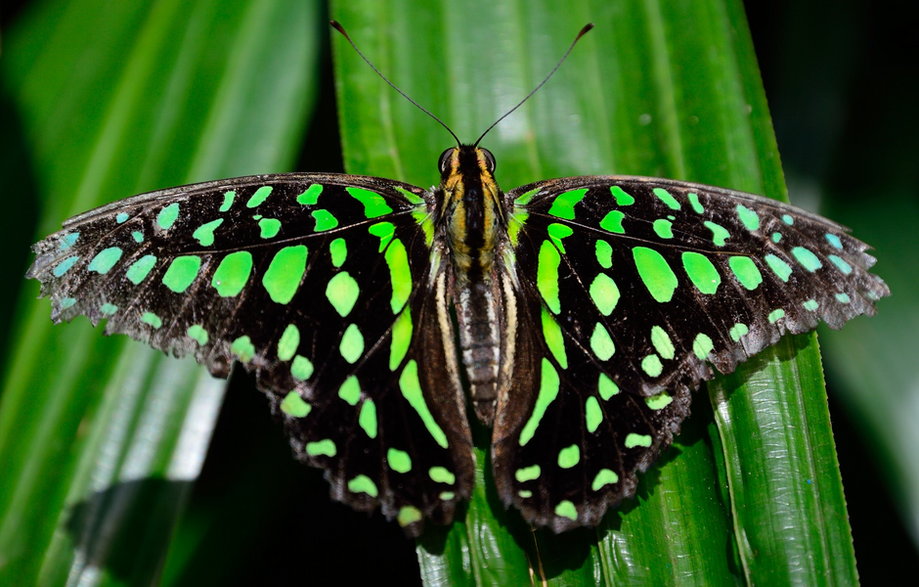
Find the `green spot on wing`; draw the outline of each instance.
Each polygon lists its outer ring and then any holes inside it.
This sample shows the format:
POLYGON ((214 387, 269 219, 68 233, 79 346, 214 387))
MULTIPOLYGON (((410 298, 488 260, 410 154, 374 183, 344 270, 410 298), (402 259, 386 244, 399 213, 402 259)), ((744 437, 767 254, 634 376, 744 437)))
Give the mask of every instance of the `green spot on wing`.
POLYGON ((764 258, 767 264, 776 276, 778 276, 782 281, 787 282, 791 274, 792 270, 791 266, 783 260, 775 255, 770 253, 765 256, 764 258))
POLYGON ((680 210, 681 206, 679 202, 666 190, 658 187, 659 188, 653 188, 652 191, 663 203, 673 210, 680 210))
POLYGON ((412 287, 412 277, 406 249, 400 239, 394 239, 384 254, 384 258, 390 270, 392 293, 390 304, 393 314, 398 313, 405 306, 411 293, 412 287))
POLYGON ((369 438, 374 439, 377 437, 378 426, 377 413, 375 402, 372 399, 368 398, 362 402, 358 421, 360 427, 362 428, 369 438))
POLYGON ((779 308, 774 310, 768 315, 768 319, 770 323, 775 323, 780 319, 785 316, 785 310, 783 309, 779 308))
POLYGON ((728 261, 729 266, 737 279, 747 290, 755 290, 763 281, 762 275, 753 260, 745 256, 731 256, 728 261))
POLYGON ((419 416, 428 432, 439 446, 445 449, 449 447, 447 437, 434 418, 429 409, 423 395, 418 375, 418 366, 416 360, 411 360, 406 363, 399 380, 399 386, 402 394, 419 416))
POLYGON ((714 348, 712 339, 707 335, 703 333, 699 333, 695 338, 693 344, 693 353, 701 360, 706 360, 714 348))
POLYGON ((747 230, 754 231, 758 229, 760 225, 760 221, 758 216, 755 211, 738 203, 736 210, 738 217, 747 230))
POLYGON ((662 410, 672 403, 673 399, 670 395, 665 392, 649 397, 646 397, 644 401, 649 408, 656 411, 662 410))
POLYGON ((625 214, 618 210, 612 210, 606 214, 599 224, 601 228, 611 233, 624 234, 625 230, 622 225, 623 219, 625 218, 625 214))
POLYGON ((646 435, 634 433, 629 433, 626 437, 624 444, 626 448, 632 448, 640 446, 643 447, 650 447, 652 443, 652 438, 650 435, 646 435))
POLYGON ((607 401, 620 392, 618 385, 604 373, 600 373, 598 381, 598 392, 602 400, 607 401))
POLYGON ((157 314, 148 311, 143 313, 140 318, 141 322, 147 324, 156 329, 160 328, 162 325, 162 320, 157 314))
POLYGON ((300 343, 300 332, 298 327, 293 324, 288 324, 277 343, 277 355, 279 360, 284 361, 288 361, 295 355, 300 343))
POLYGON ((663 372, 663 366, 659 356, 655 354, 651 354, 644 357, 641 362, 641 368, 646 374, 652 377, 657 377, 663 372))
POLYGON ((247 335, 243 335, 234 340, 231 344, 230 350, 238 357, 241 362, 248 362, 255 356, 255 348, 249 336, 247 335))
POLYGON ((804 247, 799 246, 793 248, 791 252, 795 258, 804 268, 810 272, 813 272, 822 267, 822 264, 818 257, 811 251, 804 247))
POLYGON ((310 212, 315 222, 314 231, 318 232, 330 230, 337 227, 339 223, 337 218, 330 212, 324 209, 317 209, 310 212))
POLYGON ((558 223, 552 223, 547 227, 547 232, 552 242, 559 250, 562 254, 566 253, 563 241, 561 240, 573 234, 573 229, 566 225, 558 223))
POLYGON ((114 304, 110 303, 103 303, 100 307, 100 312, 107 316, 113 315, 118 310, 118 306, 114 304))
POLYGON ((618 475, 613 471, 609 469, 601 469, 595 477, 591 485, 592 491, 597 491, 606 485, 611 485, 616 484, 619 480, 618 475))
POLYGON ((347 327, 342 336, 339 348, 341 356, 349 363, 354 364, 360 358, 364 351, 365 345, 364 338, 357 325, 352 323, 347 327))
POLYGON ((699 200, 698 194, 691 192, 687 194, 687 196, 689 201, 694 212, 698 214, 702 214, 704 212, 704 208, 699 200))
POLYGON ((262 278, 262 283, 272 300, 280 304, 288 304, 297 291, 306 269, 307 249, 306 245, 296 245, 282 248, 276 253, 262 278))
POLYGON ((224 193, 224 199, 219 209, 220 212, 226 212, 231 208, 236 196, 236 191, 228 191, 224 193))
POLYGON ((332 263, 334 267, 339 268, 343 265, 347 257, 347 245, 345 240, 339 237, 335 239, 330 243, 329 248, 332 263))
POLYGON ((274 238, 280 231, 282 224, 279 219, 269 218, 263 218, 258 221, 260 232, 260 238, 265 239, 274 238))
POLYGON ((312 408, 310 404, 303 400, 301 396, 295 391, 290 391, 285 397, 280 404, 281 411, 290 416, 298 418, 304 418, 309 414, 312 408))
POLYGON ((575 218, 574 207, 587 195, 588 188, 582 188, 580 189, 570 190, 556 196, 547 214, 565 219, 572 220, 575 218))
POLYGON ((741 323, 736 323, 729 331, 729 336, 735 341, 739 341, 742 336, 746 335, 749 331, 748 325, 741 323))
POLYGON ((161 209, 157 216, 157 223, 161 229, 166 230, 172 227, 178 217, 180 209, 179 203, 176 202, 168 205, 161 209))
POLYGON ((610 359, 615 352, 615 344, 605 326, 601 323, 597 322, 590 338, 590 347, 595 356, 602 361, 606 361, 610 359))
POLYGON ((360 399, 361 391, 359 382, 356 376, 350 375, 345 380, 340 387, 338 391, 338 396, 347 403, 352 406, 356 406, 360 399))
POLYGON ((172 262, 164 274, 162 280, 163 284, 175 293, 184 293, 197 277, 201 266, 201 257, 193 255, 175 257, 172 262))
POLYGON ((199 324, 194 324, 189 326, 186 332, 187 336, 202 346, 206 345, 209 341, 209 333, 199 324))
POLYGON ((660 238, 667 239, 673 239, 672 222, 667 219, 656 219, 653 223, 653 229, 660 238))
POLYGON ((325 293, 326 297, 338 314, 342 317, 347 316, 353 308, 358 298, 360 291, 359 283, 347 272, 341 272, 333 276, 328 282, 325 293))
POLYGON ((632 249, 634 261, 640 277, 645 286, 653 298, 660 303, 669 302, 672 298, 678 284, 677 278, 664 257, 657 250, 639 246, 632 249))
POLYGON ((412 466, 411 456, 407 452, 393 448, 389 448, 387 451, 387 461, 391 469, 398 473, 406 473, 410 471, 412 466))
POLYGON ((547 346, 561 367, 565 370, 568 365, 563 336, 561 328, 557 322, 543 305, 541 313, 541 319, 543 335, 547 346))
POLYGON ((319 197, 323 190, 323 186, 320 184, 311 184, 306 190, 297 196, 296 200, 299 204, 307 206, 315 205, 317 202, 319 197))
POLYGON ((573 444, 560 450, 558 457, 558 464, 561 469, 568 469, 574 467, 580 460, 580 449, 577 444, 573 444))
POLYGON ((273 186, 262 186, 257 189, 246 203, 246 207, 251 208, 255 208, 264 202, 271 194, 273 190, 273 186))
POLYGON ((103 275, 109 272, 112 268, 121 258, 123 251, 120 247, 114 246, 102 250, 91 260, 87 267, 87 271, 93 271, 103 275))
POLYGON ((585 424, 588 432, 592 434, 597 430, 603 418, 603 413, 598 400, 595 396, 589 396, 585 402, 585 424))
POLYGON ((537 288, 542 296, 546 304, 554 314, 558 314, 561 310, 560 305, 558 276, 558 269, 560 262, 560 256, 557 248, 546 239, 541 244, 538 256, 537 275, 537 288))
POLYGON ((142 257, 130 265, 126 273, 127 279, 136 285, 143 281, 147 277, 158 259, 153 255, 149 254, 142 257))
POLYGON ((662 327, 655 325, 652 328, 650 337, 652 344, 659 355, 665 359, 673 359, 675 356, 675 348, 669 335, 662 327))
POLYGON ((311 361, 302 355, 295 355, 291 364, 290 374, 293 378, 299 381, 305 381, 311 376, 314 370, 314 367, 311 361))
POLYGON ((238 295, 245 286, 249 278, 253 264, 252 254, 247 251, 236 251, 224 256, 213 275, 211 283, 221 297, 230 297, 238 295))
POLYGON ((213 245, 215 239, 214 232, 224 221, 223 217, 216 219, 201 225, 193 232, 192 236, 198 241, 201 246, 209 246, 213 245))
POLYGON ((682 254, 681 258, 684 270, 694 285, 701 293, 709 295, 716 293, 717 289, 721 282, 721 277, 714 265, 706 255, 692 251, 687 251, 682 254))
POLYGON ((522 429, 518 441, 519 445, 523 446, 529 442, 533 437, 545 413, 549 406, 556 398, 558 394, 560 381, 557 372, 548 359, 542 358, 541 369, 540 386, 535 404, 532 413, 522 429))
POLYGON ((730 233, 723 226, 711 221, 704 221, 703 225, 707 227, 712 233, 712 241, 715 245, 720 247, 725 246, 727 238, 730 238, 730 233))
POLYGON ((378 489, 372 480, 365 475, 358 475, 347 482, 347 486, 349 491, 353 493, 364 493, 375 498, 378 496, 378 489))
POLYGON ((366 218, 373 218, 394 212, 387 203, 383 196, 378 193, 362 188, 349 186, 345 189, 350 195, 364 205, 364 213, 366 218))
POLYGON ((62 276, 73 267, 80 257, 78 256, 70 256, 62 261, 58 264, 52 269, 52 275, 55 277, 60 277, 62 276))
POLYGON ((554 511, 555 515, 572 520, 577 520, 577 509, 573 502, 567 500, 563 500, 555 507, 554 511))
POLYGON ((851 274, 853 270, 851 266, 843 259, 836 255, 831 254, 827 257, 843 274, 847 275, 851 274))
POLYGON ((397 522, 400 526, 405 527, 422 520, 423 516, 422 512, 417 508, 413 506, 404 506, 399 509, 397 516, 397 522))
POLYGON ((400 366, 406 355, 411 342, 413 328, 410 308, 406 308, 399 315, 393 325, 391 339, 389 367, 391 371, 394 371, 400 366))
POLYGON ((306 443, 305 448, 306 452, 311 456, 323 456, 334 457, 337 453, 337 449, 335 443, 329 439, 324 439, 319 441, 306 443))
POLYGON ((595 252, 598 263, 605 269, 610 269, 612 266, 612 258, 613 250, 611 245, 606 240, 598 239, 595 244, 595 252))
POLYGON ((455 477, 453 473, 444 467, 440 466, 435 466, 430 468, 429 472, 429 476, 433 481, 449 485, 453 485, 455 482, 455 477))
POLYGON ((612 195, 619 206, 628 206, 634 204, 635 200, 633 196, 624 191, 620 186, 612 186, 610 189, 612 195))
POLYGON ((620 298, 620 291, 614 280, 604 273, 598 273, 589 286, 589 293, 598 310, 605 316, 609 316, 617 305, 620 298))
POLYGON ((528 481, 538 479, 541 473, 540 465, 533 465, 531 466, 522 468, 515 471, 515 478, 517 481, 522 483, 528 481))

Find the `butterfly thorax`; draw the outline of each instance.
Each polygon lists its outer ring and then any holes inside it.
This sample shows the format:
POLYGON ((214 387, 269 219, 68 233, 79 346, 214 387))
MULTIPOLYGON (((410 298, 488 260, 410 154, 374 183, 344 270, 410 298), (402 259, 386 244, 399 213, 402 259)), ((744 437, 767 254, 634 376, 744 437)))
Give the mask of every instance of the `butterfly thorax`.
POLYGON ((438 224, 442 226, 451 264, 451 292, 458 330, 458 340, 466 381, 476 414, 487 425, 493 420, 495 402, 502 384, 501 367, 509 359, 501 341, 507 341, 505 305, 502 301, 503 279, 499 259, 507 240, 506 215, 503 205, 503 196, 493 177, 494 158, 487 150, 465 145, 445 151, 440 160, 441 184, 438 190, 438 224))

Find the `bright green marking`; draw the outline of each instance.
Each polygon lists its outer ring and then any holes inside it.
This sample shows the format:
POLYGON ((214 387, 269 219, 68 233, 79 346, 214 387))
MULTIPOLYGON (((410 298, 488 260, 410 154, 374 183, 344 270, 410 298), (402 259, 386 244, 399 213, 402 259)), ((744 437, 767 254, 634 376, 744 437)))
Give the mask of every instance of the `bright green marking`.
POLYGON ((424 198, 411 191, 405 189, 399 186, 393 186, 396 190, 402 194, 410 203, 414 204, 419 205, 424 203, 424 198))
POLYGON ((297 418, 304 418, 309 414, 312 408, 310 404, 303 400, 301 396, 295 391, 290 391, 285 397, 280 404, 280 407, 283 412, 288 415, 297 418))
POLYGON ((742 323, 734 323, 736 324, 729 329, 729 334, 733 341, 738 341, 750 331, 747 325, 742 323))
POLYGON ((197 277, 201 266, 201 257, 193 255, 175 257, 172 262, 162 277, 163 284, 175 293, 184 293, 197 277))
POLYGON ((544 240, 541 244, 538 257, 537 274, 537 287, 545 302, 551 311, 556 314, 560 313, 559 282, 558 268, 560 263, 560 256, 557 248, 548 240, 544 240))
POLYGON ((124 252, 120 247, 114 246, 102 250, 91 260, 87 268, 88 271, 94 271, 100 274, 106 274, 120 259, 124 252))
POLYGON ((679 202, 666 190, 662 188, 653 188, 652 192, 666 205, 673 210, 680 210, 681 206, 679 202))
POLYGON ((594 433, 598 428, 603 418, 603 413, 598 400, 595 396, 589 396, 585 403, 585 416, 586 426, 589 433, 594 433))
POLYGON ((224 193, 224 199, 219 209, 220 212, 226 212, 231 208, 236 196, 236 191, 228 191, 224 193))
POLYGON ((116 215, 116 223, 121 224, 128 220, 129 216, 126 212, 122 212, 116 215))
POLYGON ((558 394, 560 381, 557 372, 550 362, 546 358, 542 358, 542 362, 540 382, 540 386, 535 404, 532 412, 528 420, 521 431, 518 441, 520 446, 527 444, 533 437, 548 407, 556 398, 558 394))
POLYGON ((852 273, 852 267, 844 260, 838 256, 832 254, 827 257, 843 274, 848 275, 852 273))
POLYGON ((338 396, 347 403, 352 406, 356 406, 360 399, 361 391, 359 381, 355 375, 350 375, 341 385, 338 391, 338 396))
POLYGON ((77 301, 74 297, 65 297, 60 300, 59 304, 59 308, 62 310, 69 308, 75 305, 77 301))
POLYGON ((785 310, 780 308, 774 310, 768 315, 768 319, 770 323, 775 323, 780 319, 785 316, 785 310))
POLYGON ((543 335, 547 346, 559 364, 564 369, 568 368, 567 358, 562 331, 558 323, 543 305, 541 313, 541 319, 543 335))
POLYGON ((347 327, 342 336, 339 349, 342 356, 349 363, 353 364, 362 356, 365 346, 364 338, 357 325, 352 323, 347 327))
POLYGON ((127 279, 136 285, 143 281, 147 277, 158 259, 153 255, 145 255, 133 263, 126 272, 127 279))
POLYGON ((609 316, 617 305, 620 298, 620 291, 614 280, 604 273, 599 273, 590 284, 589 291, 592 300, 600 312, 605 316, 609 316))
POLYGON ((700 253, 692 251, 686 251, 682 253, 681 258, 684 270, 694 285, 701 293, 709 295, 716 293, 717 289, 721 282, 721 277, 716 268, 706 256, 700 253))
POLYGON ((440 466, 430 467, 429 476, 433 481, 449 485, 453 485, 455 482, 455 475, 450 471, 444 467, 440 466))
POLYGON ((109 316, 114 314, 118 310, 118 306, 114 304, 110 303, 103 303, 100 307, 100 312, 105 315, 109 316))
POLYGON ((764 259, 771 269, 782 281, 787 282, 792 271, 792 269, 790 265, 780 258, 770 253, 765 256, 764 259))
POLYGON ((391 307, 393 314, 397 314, 405 306, 411 293, 412 285, 412 277, 406 249, 401 240, 395 238, 384 254, 384 258, 389 268, 392 288, 391 307))
POLYGON ((553 203, 548 212, 549 216, 550 215, 569 220, 575 219, 574 207, 585 197, 588 190, 586 187, 581 189, 570 190, 560 194, 554 199, 553 203))
POLYGON ((778 232, 773 232, 771 236, 771 240, 775 243, 779 243, 782 239, 782 235, 778 232))
POLYGON ((576 506, 570 500, 563 500, 555 507, 554 511, 555 515, 573 520, 577 520, 577 515, 578 517, 576 506))
POLYGON ((755 211, 740 204, 738 204, 736 208, 737 214, 743 225, 750 231, 754 231, 758 229, 760 225, 760 221, 758 216, 755 211))
POLYGON ((77 241, 80 235, 80 231, 75 231, 67 234, 62 237, 59 242, 59 248, 61 251, 65 251, 71 248, 77 241))
POLYGON ((320 184, 311 184, 305 191, 298 195, 296 199, 299 204, 306 206, 316 205, 319 197, 323 190, 323 186, 320 184))
POLYGON ((660 303, 669 302, 672 298, 678 284, 677 278, 667 262, 661 254, 653 249, 639 246, 632 249, 633 256, 639 275, 652 297, 660 303))
POLYGON ((187 336, 198 343, 201 347, 205 345, 209 342, 209 333, 199 324, 194 324, 189 326, 186 332, 187 336))
POLYGON ((835 296, 836 300, 841 303, 846 304, 850 303, 851 299, 849 295, 846 292, 836 293, 835 296))
POLYGON ((364 493, 374 498, 378 497, 378 489, 372 480, 365 475, 360 474, 347 482, 347 489, 353 493, 364 493))
POLYGON ((573 468, 580 460, 580 449, 578 445, 574 444, 560 450, 558 456, 558 466, 565 469, 573 468))
POLYGON ((728 261, 729 266, 737 279, 747 290, 755 290, 763 281, 762 275, 753 260, 745 256, 731 256, 728 261))
POLYGON ((224 256, 214 273, 211 282, 221 297, 230 297, 238 295, 245 286, 249 278, 253 264, 252 254, 247 251, 237 251, 224 256))
POLYGON ((390 222, 379 222, 372 225, 367 229, 369 233, 380 238, 380 246, 378 250, 379 252, 383 252, 387 248, 395 233, 395 226, 390 222))
POLYGON ((337 218, 330 212, 324 209, 317 209, 310 212, 315 221, 314 231, 319 232, 329 230, 337 227, 339 223, 337 218))
POLYGON ((618 475, 613 471, 609 469, 601 469, 595 477, 590 488, 594 491, 597 491, 606 485, 611 485, 616 484, 619 480, 618 475))
POLYGON ((541 470, 539 465, 534 465, 522 468, 515 471, 515 479, 521 483, 533 480, 538 479, 541 474, 541 470))
POLYGON ((294 356, 291 366, 290 371, 293 378, 299 381, 305 381, 311 376, 314 370, 314 366, 310 360, 300 354, 294 356))
POLYGON ((219 227, 224 222, 224 218, 219 218, 201 225, 193 232, 192 236, 203 246, 209 246, 213 245, 215 239, 214 234, 215 229, 219 227))
POLYGON ((246 208, 255 208, 261 204, 269 197, 273 190, 273 186, 262 186, 257 189, 246 203, 246 208))
POLYGON ((608 331, 603 324, 597 321, 590 339, 590 347, 594 354, 602 361, 609 360, 615 352, 615 345, 608 331))
POLYGON ((402 506, 397 513, 397 522, 401 527, 405 527, 422 520, 423 516, 422 512, 417 508, 413 506, 402 506))
POLYGON ((706 360, 714 348, 712 339, 707 335, 703 333, 699 333, 694 339, 692 349, 694 354, 701 360, 706 360))
POLYGON ((622 222, 625 217, 624 213, 618 210, 612 210, 606 214, 600 223, 600 227, 605 230, 614 233, 623 234, 626 232, 622 225, 622 222))
POLYGON ((528 499, 532 497, 533 493, 531 490, 519 490, 518 492, 518 496, 524 499, 528 499))
POLYGON ((264 239, 274 238, 277 235, 281 228, 282 224, 280 220, 272 218, 263 218, 258 221, 260 232, 260 237, 264 239))
POLYGON ((313 456, 323 456, 334 457, 337 453, 336 444, 330 439, 326 439, 318 441, 306 443, 305 449, 308 455, 313 456))
POLYGON ((828 243, 835 248, 839 250, 843 250, 843 245, 840 238, 836 235, 831 233, 826 233, 825 237, 828 243))
POLYGON ((612 258, 613 250, 611 246, 606 240, 598 239, 595 244, 596 257, 598 262, 603 268, 608 269, 612 268, 612 258))
POLYGON ((600 396, 604 401, 608 401, 610 398, 619 393, 619 386, 609 378, 605 373, 601 373, 598 382, 598 391, 600 396))
POLYGON ((693 192, 686 194, 694 212, 698 214, 702 214, 704 212, 704 208, 700 202, 697 194, 693 192))
POLYGON ((626 448, 633 448, 639 446, 646 447, 650 447, 652 442, 652 438, 650 435, 646 435, 634 433, 629 433, 626 437, 624 444, 626 448))
POLYGON ((330 243, 329 248, 332 265, 337 268, 341 268, 347 257, 347 245, 345 240, 339 237, 335 239, 330 243))
POLYGON ((631 195, 626 192, 619 186, 612 186, 610 190, 618 206, 628 206, 634 204, 635 198, 631 195))
MULTIPOLYGON (((79 259, 79 256, 70 256, 62 261, 52 269, 52 273, 54 277, 60 277, 73 267, 79 259)), ((153 259, 155 260, 155 256, 153 259)))
POLYGON ((410 471, 412 466, 410 455, 406 452, 395 448, 389 448, 387 452, 387 460, 391 469, 398 473, 406 473, 410 471))
MULTIPOLYGON (((412 211, 412 215, 416 222, 421 228, 425 237, 425 243, 428 247, 432 246, 434 233, 434 224, 430 216, 425 208, 417 208, 412 211)), ((509 236, 514 232, 513 219, 508 230, 509 236)))
POLYGON ((372 399, 368 398, 362 402, 358 420, 360 426, 369 438, 375 439, 377 437, 378 427, 377 412, 375 403, 372 399))
POLYGON ((672 221, 665 219, 656 219, 653 223, 653 228, 655 232, 660 238, 667 239, 673 238, 672 225, 672 221))
POLYGON ((290 302, 297 291, 306 269, 307 249, 305 245, 286 246, 278 251, 270 263, 262 278, 262 283, 272 300, 280 304, 286 304, 290 302))
POLYGON ((807 310, 810 311, 815 311, 819 307, 819 303, 814 299, 810 299, 806 301, 801 305, 807 310))
POLYGON ((792 216, 788 214, 784 214, 782 217, 783 222, 788 225, 793 225, 794 223, 794 219, 792 216))
POLYGON ((134 230, 136 231, 132 231, 131 235, 135 242, 139 243, 143 242, 144 238, 144 234, 140 231, 134 230))
POLYGON ((300 343, 300 332, 298 328, 295 324, 289 324, 285 329, 277 343, 277 355, 279 360, 284 361, 288 361, 295 355, 300 343))
POLYGON ((425 401, 418 376, 418 366, 416 361, 412 359, 406 363, 399 380, 399 384, 402 394, 421 418, 426 429, 438 445, 445 449, 448 448, 448 439, 431 413, 425 401))
POLYGON ((726 240, 730 237, 730 233, 722 226, 716 223, 709 221, 704 221, 703 223, 712 233, 712 240, 715 245, 720 247, 726 245, 726 240))
POLYGON ((340 316, 345 317, 351 312, 359 296, 360 288, 356 280, 347 272, 341 272, 334 275, 329 281, 326 288, 325 295, 340 316))
POLYGON ((657 377, 663 372, 663 366, 659 356, 655 354, 651 354, 644 357, 641 362, 641 368, 646 374, 652 377, 657 377))
POLYGON ((243 335, 234 340, 231 344, 230 350, 238 357, 241 362, 248 362, 255 356, 255 348, 249 336, 247 335, 243 335))
POLYGON ((656 411, 662 410, 672 403, 673 399, 670 395, 665 392, 652 396, 646 397, 644 401, 649 408, 656 411))
POLYGON ((652 327, 650 339, 655 349, 660 356, 665 359, 673 359, 675 355, 675 349, 671 339, 667 332, 661 327, 656 325, 652 327))
POLYGON ((566 253, 562 239, 563 239, 573 234, 573 229, 565 225, 557 223, 548 225, 547 232, 552 241, 562 254, 566 253))
POLYGON ((538 192, 540 188, 536 188, 525 193, 518 197, 515 201, 515 206, 523 206, 527 205, 538 192))
POLYGON ((151 326, 156 329, 160 328, 162 325, 162 320, 159 316, 154 313, 150 312, 144 312, 140 318, 141 322, 145 323, 151 326))
POLYGON ((179 203, 175 202, 164 207, 157 215, 157 223, 163 231, 171 228, 177 219, 180 211, 179 203))
POLYGON ((814 253, 807 248, 798 246, 793 248, 791 252, 796 259, 804 268, 810 272, 813 272, 822 267, 822 263, 814 253))
POLYGON ((515 212, 511 215, 508 227, 508 236, 512 245, 516 247, 519 241, 519 235, 524 226, 530 214, 525 210, 519 209, 515 209, 515 212))
POLYGON ((455 496, 455 493, 450 491, 445 491, 438 494, 438 498, 442 501, 450 501, 454 500, 455 496))
POLYGON ((364 205, 364 213, 366 218, 373 218, 388 214, 393 212, 392 208, 388 205, 382 195, 372 191, 362 188, 354 187, 346 187, 346 191, 354 198, 364 205))
POLYGON ((389 367, 391 371, 394 371, 400 366, 408 351, 411 341, 413 328, 410 308, 406 308, 399 315, 392 326, 391 337, 389 367))

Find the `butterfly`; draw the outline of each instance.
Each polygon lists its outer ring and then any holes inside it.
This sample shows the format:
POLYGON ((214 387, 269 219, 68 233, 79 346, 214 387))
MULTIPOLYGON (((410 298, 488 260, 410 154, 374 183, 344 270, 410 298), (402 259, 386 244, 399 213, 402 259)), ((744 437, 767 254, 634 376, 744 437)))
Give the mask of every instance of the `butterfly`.
POLYGON ((496 162, 478 141, 447 148, 439 158, 440 184, 429 190, 385 178, 339 174, 299 173, 260 175, 195 184, 135 196, 74 217, 34 247, 36 259, 28 273, 52 301, 52 319, 57 322, 85 314, 94 325, 105 319, 107 333, 122 333, 176 356, 191 355, 216 376, 227 377, 235 362, 250 371, 284 425, 297 458, 324 470, 334 498, 364 512, 378 509, 414 536, 428 523, 449 524, 473 489, 475 460, 469 412, 491 430, 491 465, 498 496, 531 524, 558 532, 599 524, 608 510, 635 493, 638 478, 670 444, 688 414, 692 391, 717 373, 726 373, 785 334, 811 331, 821 321, 837 329, 854 316, 875 313, 874 302, 890 293, 883 281, 868 271, 875 261, 864 244, 835 223, 792 206, 732 190, 666 179, 624 176, 589 176, 544 180, 503 192, 495 179, 496 162))

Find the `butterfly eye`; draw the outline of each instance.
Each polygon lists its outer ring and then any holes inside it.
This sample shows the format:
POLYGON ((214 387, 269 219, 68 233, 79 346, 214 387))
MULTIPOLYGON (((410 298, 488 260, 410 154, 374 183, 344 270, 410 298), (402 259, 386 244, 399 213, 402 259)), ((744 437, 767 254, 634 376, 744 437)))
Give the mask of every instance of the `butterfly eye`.
POLYGON ((487 170, 492 174, 495 170, 496 166, 496 162, 494 157, 492 153, 487 149, 481 148, 480 150, 483 155, 485 159, 487 170))
POLYGON ((445 174, 449 168, 449 164, 452 156, 452 152, 456 149, 451 147, 443 151, 440 156, 438 166, 441 174, 445 174))

